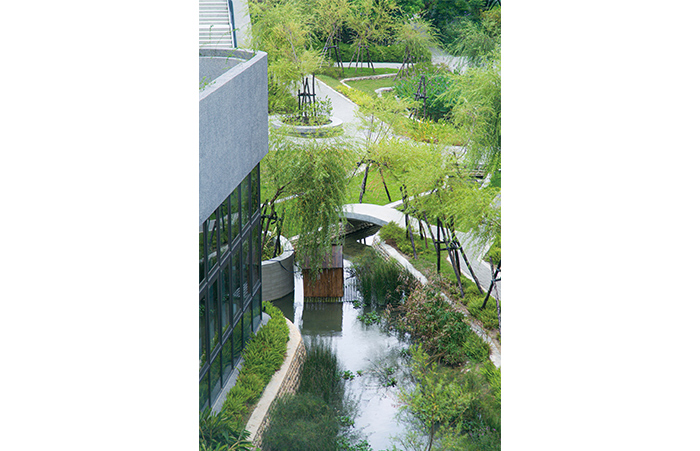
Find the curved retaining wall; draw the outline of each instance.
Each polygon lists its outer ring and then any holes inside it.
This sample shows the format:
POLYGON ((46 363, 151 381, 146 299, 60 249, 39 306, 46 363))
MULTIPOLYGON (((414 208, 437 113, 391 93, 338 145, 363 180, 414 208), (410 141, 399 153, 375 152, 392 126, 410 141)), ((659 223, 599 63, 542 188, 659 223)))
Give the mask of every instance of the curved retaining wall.
POLYGON ((275 129, 283 128, 301 137, 310 138, 319 137, 323 137, 338 129, 342 129, 343 120, 334 116, 330 118, 331 122, 328 124, 316 126, 293 126, 284 124, 278 116, 272 116, 271 119, 272 124, 275 129))
POLYGON ((280 237, 283 249, 283 253, 279 256, 262 262, 262 301, 268 301, 278 299, 290 293, 294 290, 294 249, 290 242, 284 237, 280 237))
POLYGON ((250 440, 255 447, 261 447, 262 436, 269 423, 269 409, 276 398, 285 394, 295 393, 299 385, 301 368, 306 356, 306 350, 299 330, 293 323, 286 319, 290 331, 285 360, 279 370, 273 374, 272 378, 263 392, 245 428, 250 432, 250 440))

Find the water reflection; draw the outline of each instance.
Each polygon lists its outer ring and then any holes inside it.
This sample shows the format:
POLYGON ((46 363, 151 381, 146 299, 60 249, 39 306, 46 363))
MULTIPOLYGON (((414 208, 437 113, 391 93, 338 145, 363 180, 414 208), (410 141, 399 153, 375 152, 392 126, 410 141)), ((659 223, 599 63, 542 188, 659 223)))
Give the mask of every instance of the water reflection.
POLYGON ((343 251, 346 270, 346 288, 343 302, 303 302, 303 284, 300 274, 295 279, 295 292, 272 303, 280 308, 286 317, 300 328, 303 337, 307 341, 314 337, 325 337, 335 350, 344 370, 350 371, 355 375, 354 379, 347 381, 346 390, 358 403, 358 415, 355 420, 355 427, 363 431, 374 451, 391 449, 390 436, 401 435, 405 428, 394 418, 398 411, 397 394, 400 386, 410 384, 406 356, 407 343, 400 340, 396 335, 378 325, 364 325, 358 318, 367 308, 354 308, 352 301, 360 299, 360 293, 355 290, 354 283, 347 269, 355 258, 365 252, 379 228, 375 226, 346 237, 343 251))

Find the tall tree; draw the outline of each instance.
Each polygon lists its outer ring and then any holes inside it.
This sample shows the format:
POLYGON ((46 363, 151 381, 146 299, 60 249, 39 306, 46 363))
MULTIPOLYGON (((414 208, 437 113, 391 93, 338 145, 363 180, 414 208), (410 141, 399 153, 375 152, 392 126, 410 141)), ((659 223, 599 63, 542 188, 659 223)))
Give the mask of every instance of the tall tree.
POLYGON ((284 230, 298 232, 295 250, 298 258, 302 261, 307 260, 313 270, 319 270, 323 257, 329 253, 337 232, 337 227, 346 196, 347 178, 355 158, 351 146, 339 140, 293 140, 271 129, 270 136, 270 150, 261 163, 262 176, 274 193, 267 201, 267 205, 285 199, 283 206, 285 212, 284 230))
POLYGON ((250 2, 253 46, 268 53, 269 102, 271 112, 289 112, 297 103, 291 95, 292 90, 300 84, 303 77, 311 73, 320 66, 322 60, 319 50, 311 49, 312 16, 305 12, 305 5, 300 0, 284 1, 250 2))

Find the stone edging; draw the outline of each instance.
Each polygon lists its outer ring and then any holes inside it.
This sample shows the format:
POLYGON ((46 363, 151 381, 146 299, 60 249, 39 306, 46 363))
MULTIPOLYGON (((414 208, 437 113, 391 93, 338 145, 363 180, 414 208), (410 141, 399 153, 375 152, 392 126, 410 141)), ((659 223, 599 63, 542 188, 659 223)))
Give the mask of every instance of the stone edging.
POLYGON ((269 410, 275 399, 283 394, 295 393, 299 385, 301 368, 306 356, 306 350, 299 329, 291 322, 285 318, 290 331, 285 360, 279 370, 275 372, 262 394, 245 428, 250 432, 250 440, 254 447, 260 448, 262 441, 262 436, 269 423, 269 410))
POLYGON ((334 116, 330 118, 331 122, 332 123, 318 126, 296 126, 284 124, 278 116, 272 116, 270 117, 272 125, 275 129, 286 128, 293 131, 302 137, 322 137, 337 129, 342 128, 343 121, 340 119, 334 116))

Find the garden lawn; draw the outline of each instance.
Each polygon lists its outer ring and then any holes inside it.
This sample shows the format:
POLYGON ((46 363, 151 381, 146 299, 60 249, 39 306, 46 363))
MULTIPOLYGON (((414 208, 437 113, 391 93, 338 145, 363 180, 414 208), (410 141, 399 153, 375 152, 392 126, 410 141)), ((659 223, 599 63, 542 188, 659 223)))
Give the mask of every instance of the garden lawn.
POLYGON ((375 91, 377 89, 387 87, 393 87, 395 83, 394 79, 390 77, 385 78, 373 79, 364 80, 348 81, 345 83, 354 88, 365 92, 371 95, 375 96, 377 95, 375 91))
MULTIPOLYGON (((369 172, 362 203, 368 203, 380 205, 385 205, 390 203, 383 185, 379 171, 376 166, 371 166, 369 172)), ((358 170, 353 178, 349 182, 346 203, 358 203, 361 185, 364 174, 364 170, 358 170)), ((400 187, 398 183, 394 178, 389 171, 383 171, 385 180, 391 196, 391 203, 401 199, 400 187)))

